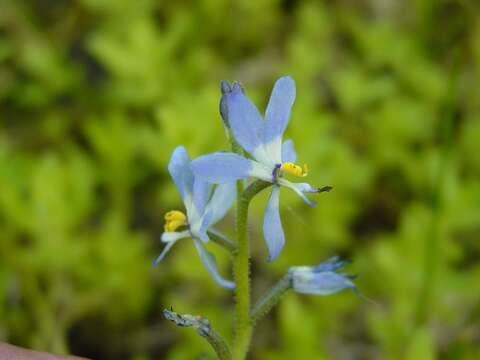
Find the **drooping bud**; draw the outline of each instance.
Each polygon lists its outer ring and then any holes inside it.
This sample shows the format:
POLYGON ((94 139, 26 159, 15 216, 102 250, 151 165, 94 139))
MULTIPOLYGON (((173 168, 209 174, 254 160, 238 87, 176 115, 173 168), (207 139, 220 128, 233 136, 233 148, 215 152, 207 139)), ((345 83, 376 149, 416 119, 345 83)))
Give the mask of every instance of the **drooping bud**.
POLYGON ((289 269, 289 273, 292 283, 292 287, 296 292, 305 294, 324 295, 328 295, 336 293, 344 289, 351 289, 358 293, 357 289, 354 283, 351 281, 355 276, 344 274, 339 274, 334 271, 342 267, 347 263, 345 261, 341 261, 337 256, 324 262, 317 266, 302 266, 292 267, 289 269))

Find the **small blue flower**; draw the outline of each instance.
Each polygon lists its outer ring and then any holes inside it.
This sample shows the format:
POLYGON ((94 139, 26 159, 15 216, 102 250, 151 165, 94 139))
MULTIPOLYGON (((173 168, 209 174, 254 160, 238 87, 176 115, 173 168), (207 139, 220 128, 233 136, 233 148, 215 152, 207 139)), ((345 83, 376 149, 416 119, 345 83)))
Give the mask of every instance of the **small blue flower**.
POLYGON ((216 282, 222 287, 231 289, 236 286, 233 282, 223 279, 218 272, 214 256, 203 245, 209 241, 207 233, 208 228, 216 223, 224 216, 231 206, 235 198, 236 192, 236 187, 234 182, 218 185, 211 196, 212 185, 195 177, 190 168, 190 160, 184 146, 179 146, 174 150, 168 166, 168 170, 180 193, 186 210, 186 214, 177 210, 172 210, 165 215, 165 231, 161 237, 162 242, 167 244, 154 263, 155 266, 163 259, 166 254, 179 239, 186 238, 192 238, 202 261, 216 282))
POLYGON ((335 271, 346 265, 346 261, 339 260, 339 257, 332 257, 332 258, 324 262, 317 266, 305 266, 291 267, 289 270, 289 274, 292 282, 292 286, 295 291, 299 293, 319 295, 328 295, 336 293, 344 289, 351 289, 358 294, 357 286, 351 281, 355 276, 344 274, 339 274, 335 271))
POLYGON ((282 77, 275 82, 265 114, 265 120, 262 119, 257 109, 244 94, 242 87, 238 83, 234 83, 230 89, 226 83, 222 83, 222 97, 221 106, 222 116, 227 112, 228 124, 237 142, 252 156, 253 160, 232 153, 220 152, 202 156, 192 161, 192 169, 195 175, 206 181, 219 184, 226 183, 248 177, 252 177, 273 183, 272 191, 268 201, 264 218, 263 229, 264 235, 268 248, 270 261, 276 258, 284 246, 285 238, 279 214, 279 187, 284 186, 293 190, 308 204, 314 207, 315 203, 306 197, 304 193, 316 193, 329 190, 329 188, 316 188, 306 183, 295 183, 283 178, 286 173, 304 178, 308 172, 307 165, 301 166, 295 164, 296 158, 293 142, 289 140, 282 143, 282 137, 288 123, 292 106, 295 98, 295 83, 291 77, 282 77))

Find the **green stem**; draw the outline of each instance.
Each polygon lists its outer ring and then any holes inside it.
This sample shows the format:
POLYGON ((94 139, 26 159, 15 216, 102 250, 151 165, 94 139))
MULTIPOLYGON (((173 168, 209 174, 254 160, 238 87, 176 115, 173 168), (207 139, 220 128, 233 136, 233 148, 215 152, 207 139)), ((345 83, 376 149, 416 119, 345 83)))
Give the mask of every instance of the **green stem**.
POLYGON ((250 255, 249 242, 247 230, 249 204, 253 197, 261 191, 272 184, 258 179, 247 187, 237 201, 237 217, 236 221, 237 239, 237 244, 238 248, 233 260, 233 267, 236 285, 236 307, 235 330, 235 342, 233 352, 233 360, 241 360, 245 359, 250 343, 252 332, 252 326, 250 320, 250 255))
POLYGON ((278 303, 281 298, 292 286, 292 281, 290 275, 288 273, 278 281, 263 297, 258 300, 250 314, 250 320, 253 327, 259 319, 268 314, 269 311, 278 303))
POLYGON ((187 314, 179 314, 171 310, 165 309, 163 312, 165 318, 173 322, 178 326, 185 327, 193 327, 199 335, 206 339, 215 351, 220 360, 231 360, 231 354, 226 342, 212 327, 209 320, 203 317, 187 314))
POLYGON ((210 330, 207 335, 205 335, 199 332, 209 343, 214 349, 217 355, 220 360, 231 360, 232 356, 227 344, 225 340, 212 328, 210 328, 210 330))
POLYGON ((232 241, 222 234, 213 229, 210 229, 207 233, 211 241, 212 241, 221 246, 225 248, 231 252, 236 252, 237 248, 236 244, 232 242, 232 241))

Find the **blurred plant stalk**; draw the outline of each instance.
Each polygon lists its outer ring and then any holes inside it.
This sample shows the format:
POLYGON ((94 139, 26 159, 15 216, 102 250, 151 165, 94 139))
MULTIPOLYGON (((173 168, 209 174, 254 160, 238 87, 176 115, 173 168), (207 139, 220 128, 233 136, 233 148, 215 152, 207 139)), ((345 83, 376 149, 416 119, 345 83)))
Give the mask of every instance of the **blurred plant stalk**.
MULTIPOLYGON (((418 328, 429 323, 433 301, 438 281, 437 277, 442 261, 440 224, 444 205, 446 175, 452 163, 453 149, 453 131, 455 111, 457 103, 458 93, 458 72, 454 70, 450 78, 445 104, 445 115, 440 123, 439 134, 440 138, 439 159, 435 172, 431 193, 429 199, 431 211, 431 219, 429 233, 424 245, 424 251, 423 278, 418 300, 415 322, 418 328)), ((457 54, 454 52, 454 63, 456 60, 457 54)))

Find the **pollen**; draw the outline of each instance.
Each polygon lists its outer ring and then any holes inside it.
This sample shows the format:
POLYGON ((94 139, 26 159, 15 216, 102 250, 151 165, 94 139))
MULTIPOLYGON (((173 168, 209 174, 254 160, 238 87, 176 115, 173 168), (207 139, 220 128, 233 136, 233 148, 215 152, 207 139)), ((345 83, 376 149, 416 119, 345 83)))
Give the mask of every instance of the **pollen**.
POLYGON ((286 173, 287 173, 300 177, 304 177, 308 175, 308 166, 304 163, 303 168, 300 166, 290 162, 286 162, 281 165, 280 170, 286 173))
POLYGON ((167 232, 173 232, 177 230, 180 226, 186 225, 186 215, 182 212, 177 210, 173 210, 168 212, 167 212, 164 217, 165 221, 164 230, 167 232))

